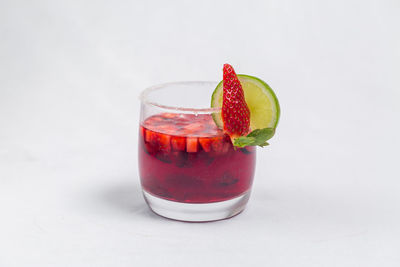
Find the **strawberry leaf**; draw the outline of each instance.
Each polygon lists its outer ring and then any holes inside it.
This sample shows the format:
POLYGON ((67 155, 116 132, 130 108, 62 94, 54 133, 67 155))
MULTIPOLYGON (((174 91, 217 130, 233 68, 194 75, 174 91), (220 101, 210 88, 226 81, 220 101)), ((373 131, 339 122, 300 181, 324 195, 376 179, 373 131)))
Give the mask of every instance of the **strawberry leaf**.
POLYGON ((246 136, 242 136, 235 139, 234 140, 233 145, 237 147, 254 146, 258 146, 263 147, 269 145, 268 141, 267 143, 266 141, 273 137, 273 136, 275 132, 275 128, 265 128, 261 129, 257 129, 253 131, 246 136))

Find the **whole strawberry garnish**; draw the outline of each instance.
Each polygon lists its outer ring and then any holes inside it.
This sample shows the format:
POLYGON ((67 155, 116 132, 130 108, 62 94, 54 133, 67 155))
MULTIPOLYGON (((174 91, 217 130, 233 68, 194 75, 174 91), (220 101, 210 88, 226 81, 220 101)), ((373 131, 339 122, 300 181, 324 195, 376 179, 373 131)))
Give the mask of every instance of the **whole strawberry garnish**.
POLYGON ((232 66, 228 64, 224 64, 223 71, 223 89, 222 118, 224 131, 230 136, 232 140, 240 136, 246 135, 249 131, 250 119, 250 111, 246 103, 242 86, 232 66))

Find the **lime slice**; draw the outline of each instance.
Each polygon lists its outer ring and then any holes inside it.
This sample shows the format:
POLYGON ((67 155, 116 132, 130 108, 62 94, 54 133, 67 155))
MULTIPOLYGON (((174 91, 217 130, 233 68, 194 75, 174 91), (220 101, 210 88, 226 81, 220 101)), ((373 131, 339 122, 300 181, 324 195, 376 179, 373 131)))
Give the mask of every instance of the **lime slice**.
MULTIPOLYGON (((258 78, 247 75, 239 74, 238 77, 244 91, 245 96, 245 100, 250 110, 250 126, 251 130, 267 128, 276 128, 280 117, 280 108, 278 100, 275 94, 268 84, 258 78)), ((223 80, 217 86, 213 93, 211 103, 211 107, 221 107, 223 98, 223 80)), ((213 118, 218 127, 223 128, 221 113, 214 113, 213 118)))

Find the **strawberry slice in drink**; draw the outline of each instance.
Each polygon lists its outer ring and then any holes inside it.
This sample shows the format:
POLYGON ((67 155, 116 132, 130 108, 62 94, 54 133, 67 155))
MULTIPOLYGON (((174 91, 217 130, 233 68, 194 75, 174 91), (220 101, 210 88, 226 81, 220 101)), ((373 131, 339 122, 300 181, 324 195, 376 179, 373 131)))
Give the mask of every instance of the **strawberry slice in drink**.
POLYGON ((167 153, 171 151, 171 136, 166 134, 158 134, 159 149, 162 151, 167 153))
POLYGON ((205 152, 210 152, 212 148, 211 145, 212 147, 212 138, 205 137, 201 137, 200 139, 199 137, 199 142, 202 148, 205 152))
POLYGON ((185 151, 186 149, 186 139, 185 137, 177 136, 172 136, 171 139, 171 145, 173 150, 176 151, 185 151))
POLYGON ((186 151, 191 153, 199 151, 198 150, 198 138, 196 137, 187 137, 186 140, 186 151))
POLYGON ((220 136, 212 138, 212 141, 211 146, 213 151, 216 152, 221 152, 223 148, 223 144, 224 140, 223 141, 223 136, 220 136))

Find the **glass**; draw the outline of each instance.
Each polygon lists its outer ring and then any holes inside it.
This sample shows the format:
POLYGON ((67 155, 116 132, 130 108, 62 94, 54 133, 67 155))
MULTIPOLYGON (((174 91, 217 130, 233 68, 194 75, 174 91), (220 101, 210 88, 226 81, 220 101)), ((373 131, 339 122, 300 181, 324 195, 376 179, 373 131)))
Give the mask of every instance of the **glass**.
POLYGON ((141 113, 139 131, 139 167, 140 177, 144 198, 151 209, 156 213, 167 218, 184 221, 211 221, 229 218, 238 214, 245 208, 249 198, 254 175, 256 158, 256 147, 234 148, 228 136, 218 129, 211 116, 220 116, 220 108, 203 108, 211 102, 211 96, 217 82, 179 82, 155 86, 144 90, 141 95, 141 113))

